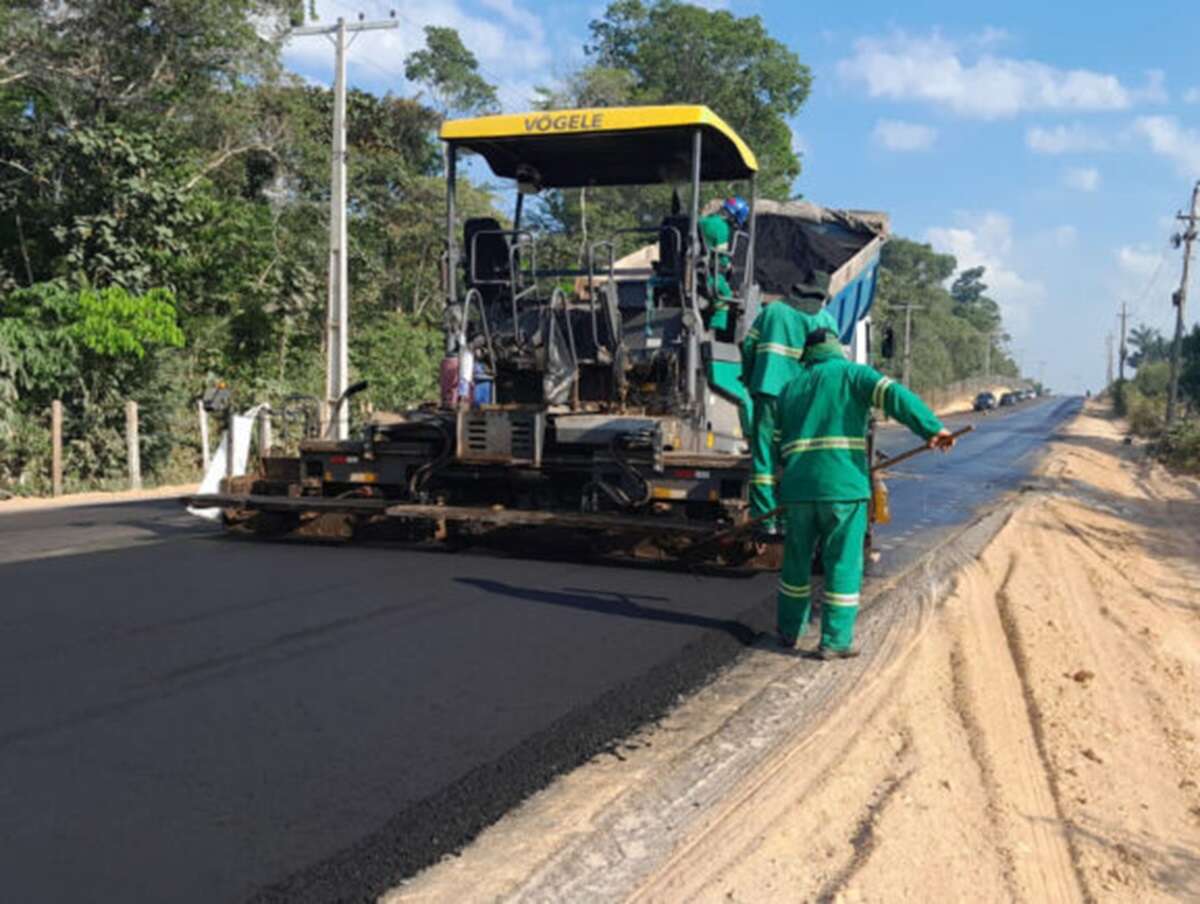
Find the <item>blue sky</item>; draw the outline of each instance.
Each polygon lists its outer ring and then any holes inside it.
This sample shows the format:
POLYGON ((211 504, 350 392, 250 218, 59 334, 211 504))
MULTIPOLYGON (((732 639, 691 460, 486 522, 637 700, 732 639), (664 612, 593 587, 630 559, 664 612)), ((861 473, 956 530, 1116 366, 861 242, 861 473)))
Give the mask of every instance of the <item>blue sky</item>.
MULTIPOLYGON (((1099 387, 1105 377, 1105 334, 1118 329, 1116 315, 1122 300, 1130 305, 1132 323, 1174 328, 1169 296, 1179 280, 1180 255, 1167 244, 1200 173, 1200 28, 1193 4, 1007 3, 976 13, 970 4, 940 2, 860 3, 813 8, 785 0, 731 0, 700 4, 763 17, 770 32, 814 70, 814 92, 792 125, 805 165, 796 190, 826 206, 887 210, 895 232, 955 254, 963 266, 986 265, 991 293, 1003 306, 1012 349, 1029 373, 1066 392, 1099 387)), ((402 59, 420 44, 425 23, 456 27, 511 111, 526 107, 534 85, 550 84, 582 65, 587 22, 603 10, 603 3, 538 0, 359 0, 317 0, 321 21, 398 13, 398 30, 362 34, 350 53, 350 83, 369 91, 407 93, 402 59)), ((290 67, 311 80, 330 81, 332 49, 319 37, 295 40, 285 54, 290 67)), ((1196 322, 1200 297, 1193 297, 1188 324, 1196 322)))

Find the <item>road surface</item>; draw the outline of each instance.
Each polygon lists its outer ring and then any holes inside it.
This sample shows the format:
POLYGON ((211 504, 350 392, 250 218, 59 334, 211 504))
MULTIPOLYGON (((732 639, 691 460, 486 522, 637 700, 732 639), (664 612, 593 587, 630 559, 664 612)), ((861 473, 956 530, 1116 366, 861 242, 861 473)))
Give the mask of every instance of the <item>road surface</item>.
MULTIPOLYGON (((361 900, 462 844, 530 792, 613 743, 737 656, 771 622, 773 578, 766 575, 737 579, 484 556, 230 540, 162 501, 3 515, 0 511, 0 897, 16 901, 122 901, 361 900)), ((1029 472, 1046 440, 1079 406, 1076 400, 1048 399, 987 417, 953 456, 922 456, 902 466, 891 483, 895 522, 879 532, 882 574, 894 572, 1029 472)), ((896 452, 913 444, 911 435, 884 430, 883 448, 896 452)))

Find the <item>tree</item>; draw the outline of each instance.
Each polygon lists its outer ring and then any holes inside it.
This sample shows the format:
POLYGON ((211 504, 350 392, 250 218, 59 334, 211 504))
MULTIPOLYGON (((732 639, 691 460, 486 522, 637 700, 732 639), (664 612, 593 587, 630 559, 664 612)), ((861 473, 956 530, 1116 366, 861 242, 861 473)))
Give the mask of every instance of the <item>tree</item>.
POLYGON ((410 81, 423 85, 429 93, 434 106, 443 118, 453 114, 471 114, 496 111, 499 107, 496 89, 479 74, 477 58, 464 46, 457 32, 450 27, 425 26, 425 47, 409 55, 405 61, 405 77, 410 81))
POLYGON ((635 100, 640 103, 698 103, 707 105, 736 129, 755 151, 761 167, 762 191, 767 196, 789 197, 802 165, 795 151, 788 118, 796 115, 808 96, 812 79, 810 71, 789 48, 770 35, 759 16, 738 17, 725 10, 712 11, 673 0, 615 0, 588 26, 592 37, 585 50, 600 68, 629 72, 632 76, 635 100))
MULTIPOLYGON (((922 308, 912 314, 912 382, 917 389, 928 389, 983 374, 986 350, 990 356, 989 367, 995 375, 1018 376, 1018 368, 996 341, 1008 338, 998 331, 1001 324, 999 307, 985 295, 984 268, 968 268, 951 282, 958 265, 954 256, 937 252, 929 245, 894 236, 883 249, 873 321, 881 325, 889 325, 901 336, 905 323, 902 305, 910 302, 922 308)), ((878 361, 880 368, 898 377, 902 368, 899 347, 895 359, 878 361)))
POLYGON ((1169 344, 1160 331, 1152 327, 1143 324, 1131 329, 1126 346, 1133 351, 1127 355, 1126 361, 1131 367, 1138 368, 1144 364, 1167 360, 1170 351, 1169 344))
POLYGON ((955 302, 961 305, 969 305, 978 301, 987 289, 987 285, 981 281, 986 269, 983 265, 963 270, 955 279, 950 289, 950 293, 955 302))

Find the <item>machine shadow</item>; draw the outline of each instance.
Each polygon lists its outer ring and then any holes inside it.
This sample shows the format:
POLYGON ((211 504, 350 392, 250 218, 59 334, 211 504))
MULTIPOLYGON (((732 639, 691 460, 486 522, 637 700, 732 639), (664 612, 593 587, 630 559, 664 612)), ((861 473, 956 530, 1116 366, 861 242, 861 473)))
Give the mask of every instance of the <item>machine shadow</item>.
POLYGON ((698 628, 725 633, 743 646, 752 646, 758 641, 761 632, 735 619, 722 619, 685 612, 680 612, 639 603, 634 600, 665 601, 665 597, 635 595, 615 591, 572 588, 564 588, 560 591, 550 591, 518 586, 485 578, 455 578, 456 582, 493 594, 524 601, 563 607, 602 614, 698 628))

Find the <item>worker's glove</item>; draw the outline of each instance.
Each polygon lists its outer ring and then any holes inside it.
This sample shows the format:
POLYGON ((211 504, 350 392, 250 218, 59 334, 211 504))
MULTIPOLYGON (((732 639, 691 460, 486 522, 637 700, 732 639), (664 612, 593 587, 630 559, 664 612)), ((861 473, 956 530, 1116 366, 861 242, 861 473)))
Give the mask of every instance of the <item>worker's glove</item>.
POLYGON ((937 449, 943 452, 949 451, 955 445, 956 440, 948 430, 944 429, 928 439, 927 444, 930 449, 937 449))

